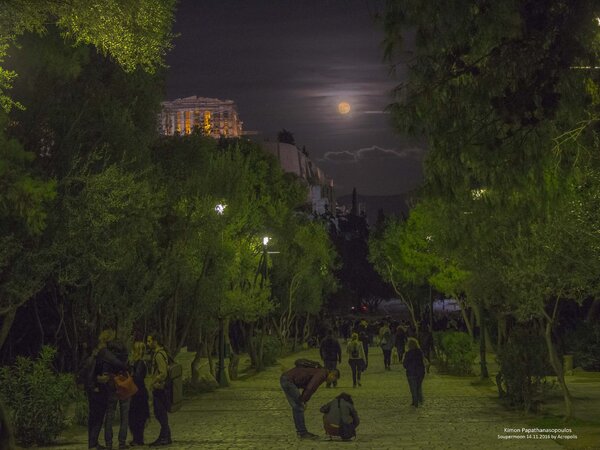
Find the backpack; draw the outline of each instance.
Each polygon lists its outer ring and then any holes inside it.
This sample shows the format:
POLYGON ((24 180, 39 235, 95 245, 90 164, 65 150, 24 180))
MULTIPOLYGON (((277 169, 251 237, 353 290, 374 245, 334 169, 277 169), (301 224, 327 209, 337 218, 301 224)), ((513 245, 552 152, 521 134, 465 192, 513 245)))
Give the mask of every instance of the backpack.
POLYGON ((297 359, 294 364, 295 364, 295 367, 300 368, 322 368, 322 366, 319 362, 307 359, 301 358, 302 359, 297 359))
POLYGON ((168 405, 167 411, 171 413, 178 411, 181 408, 183 400, 183 389, 182 368, 181 364, 177 363, 171 356, 169 356, 165 349, 161 349, 154 357, 159 353, 163 354, 167 362, 167 377, 165 381, 165 391, 167 395, 168 405))
MULTIPOLYGON (((358 343, 354 343, 351 348, 351 358, 356 359, 358 359, 360 356, 358 345, 359 345, 358 343)), ((360 345, 362 345, 361 343, 360 345)))
POLYGON ((387 345, 391 340, 391 332, 388 330, 386 330, 382 336, 381 345, 387 345))

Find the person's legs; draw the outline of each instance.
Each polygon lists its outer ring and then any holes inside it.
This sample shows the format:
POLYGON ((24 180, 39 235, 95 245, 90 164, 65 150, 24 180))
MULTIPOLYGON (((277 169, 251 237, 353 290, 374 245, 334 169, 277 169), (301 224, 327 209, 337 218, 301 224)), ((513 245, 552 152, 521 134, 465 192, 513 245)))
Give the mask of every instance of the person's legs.
POLYGON ((116 410, 116 406, 118 402, 115 392, 111 392, 109 395, 105 418, 104 421, 104 433, 105 443, 107 448, 112 448, 113 432, 113 423, 116 410))
POLYGON ((424 401, 423 395, 422 388, 423 377, 419 377, 417 387, 417 398, 419 403, 422 404, 424 401))
POLYGON ((153 392, 153 406, 154 414, 156 418, 160 425, 160 431, 159 436, 157 440, 171 441, 171 432, 168 421, 167 402, 166 393, 164 389, 155 389, 153 392))
POLYGON ((363 347, 365 355, 365 367, 368 367, 368 357, 369 347, 367 343, 363 343, 363 347))
POLYGON ((130 403, 130 399, 125 400, 119 400, 120 416, 120 424, 119 433, 118 437, 120 446, 125 446, 126 442, 128 430, 129 414, 130 403))
MULTIPOLYGON (((334 370, 336 369, 337 361, 333 360, 325 360, 324 363, 325 369, 330 370, 334 370)), ((329 381, 326 382, 326 386, 327 388, 331 387, 332 384, 335 386, 337 383, 330 383, 329 381)))
POLYGON ((352 376, 353 386, 356 386, 357 382, 357 360, 353 359, 352 359, 348 361, 352 372, 352 376))
POLYGON ((98 447, 98 440, 106 412, 107 404, 105 396, 100 393, 88 393, 88 404, 89 408, 88 415, 88 445, 89 449, 98 447))
POLYGON ((412 376, 407 376, 407 378, 411 394, 412 400, 412 406, 418 407, 418 377, 412 376))
POLYGON ((297 387, 284 376, 280 380, 281 387, 292 409, 293 418, 296 430, 298 434, 303 434, 307 433, 306 424, 305 426, 304 408, 300 400, 301 394, 297 387))
POLYGON ((386 369, 390 368, 391 362, 391 350, 385 350, 384 348, 383 352, 384 358, 384 366, 386 369))

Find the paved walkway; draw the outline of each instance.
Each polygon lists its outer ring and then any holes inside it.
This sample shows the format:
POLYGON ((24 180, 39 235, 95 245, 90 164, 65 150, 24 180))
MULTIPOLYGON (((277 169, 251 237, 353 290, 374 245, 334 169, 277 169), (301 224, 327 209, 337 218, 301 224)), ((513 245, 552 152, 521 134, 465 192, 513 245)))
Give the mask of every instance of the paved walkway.
MULTIPOLYGON (((498 436, 527 436, 520 429, 528 427, 526 420, 515 413, 508 413, 493 400, 493 393, 471 386, 472 378, 461 378, 429 374, 424 381, 425 404, 416 410, 410 406, 409 392, 403 369, 398 364, 392 365, 392 371, 383 371, 381 351, 377 348, 371 348, 369 370, 364 374, 363 387, 353 389, 349 367, 345 361, 341 366, 342 377, 337 388, 327 389, 323 385, 309 402, 306 413, 307 429, 324 437, 320 441, 299 441, 295 435, 290 409, 280 389, 278 379, 283 367, 277 366, 246 380, 234 382, 230 388, 201 395, 187 402, 179 412, 170 416, 174 442, 168 449, 311 449, 352 448, 384 450, 389 449, 464 449, 562 449, 555 439, 568 433, 549 435, 530 433, 530 439, 500 440, 498 436), (324 435, 319 407, 344 390, 352 394, 362 422, 357 431, 358 438, 351 442, 329 441, 324 435), (506 432, 505 428, 519 429, 506 432)), ((51 448, 69 450, 85 448, 86 438, 85 431, 82 427, 71 439, 51 448)), ((316 349, 282 359, 281 364, 290 367, 296 357, 318 358, 316 349)), ((151 442, 158 434, 157 422, 153 419, 146 431, 146 441, 151 442)))

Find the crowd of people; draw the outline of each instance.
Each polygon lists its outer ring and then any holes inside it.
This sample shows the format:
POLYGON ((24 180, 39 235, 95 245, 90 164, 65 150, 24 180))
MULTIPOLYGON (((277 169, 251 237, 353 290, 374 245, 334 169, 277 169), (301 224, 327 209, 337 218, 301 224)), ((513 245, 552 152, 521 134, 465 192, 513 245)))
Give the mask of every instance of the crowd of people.
POLYGON ((102 450, 113 449, 113 427, 118 406, 120 416, 118 438, 118 449, 145 445, 144 438, 144 429, 150 416, 149 405, 149 392, 151 392, 154 414, 160 425, 160 433, 157 439, 152 442, 149 446, 163 446, 171 443, 171 434, 168 419, 168 401, 165 383, 167 378, 168 356, 157 333, 147 336, 146 341, 134 340, 129 353, 123 342, 117 339, 115 331, 108 328, 100 333, 97 346, 87 358, 79 375, 79 382, 85 389, 88 401, 88 448, 102 450), (115 382, 116 376, 129 373, 138 390, 129 398, 118 398, 115 382), (101 430, 104 428, 104 446, 99 443, 101 430), (127 444, 128 431, 131 431, 132 440, 127 444))
MULTIPOLYGON (((363 379, 362 374, 367 370, 369 362, 369 346, 378 345, 382 350, 385 370, 391 370, 393 351, 397 353, 398 360, 404 368, 412 400, 411 406, 417 409, 423 402, 422 382, 429 367, 429 357, 433 347, 431 332, 425 323, 417 333, 414 328, 399 321, 395 321, 388 317, 378 322, 369 323, 365 320, 358 320, 353 323, 347 320, 337 323, 346 344, 347 361, 351 369, 353 388, 361 387, 363 379)), ((292 413, 297 434, 300 439, 317 439, 318 436, 308 431, 305 424, 304 411, 307 403, 321 384, 325 383, 326 388, 336 387, 339 376, 338 364, 342 363, 342 347, 334 328, 329 328, 321 342, 319 348, 323 366, 307 363, 303 360, 297 361, 295 367, 283 373, 280 380, 282 389, 292 409, 292 413)), ((338 436, 346 440, 355 436, 360 420, 351 395, 343 392, 319 409, 323 413, 324 431, 330 436, 338 436)))

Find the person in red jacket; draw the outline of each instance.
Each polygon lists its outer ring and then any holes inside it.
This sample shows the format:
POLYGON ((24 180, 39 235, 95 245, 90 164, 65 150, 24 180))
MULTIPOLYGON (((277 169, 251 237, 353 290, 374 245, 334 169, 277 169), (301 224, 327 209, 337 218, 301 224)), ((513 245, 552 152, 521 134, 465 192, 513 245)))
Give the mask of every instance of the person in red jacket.
POLYGON ((339 377, 339 370, 333 370, 330 371, 324 368, 315 368, 295 367, 282 374, 280 381, 281 387, 292 409, 293 418, 297 434, 300 439, 314 439, 319 437, 306 429, 304 411, 307 403, 318 388, 323 382, 334 383, 339 377), (302 389, 302 394, 299 390, 302 389))

